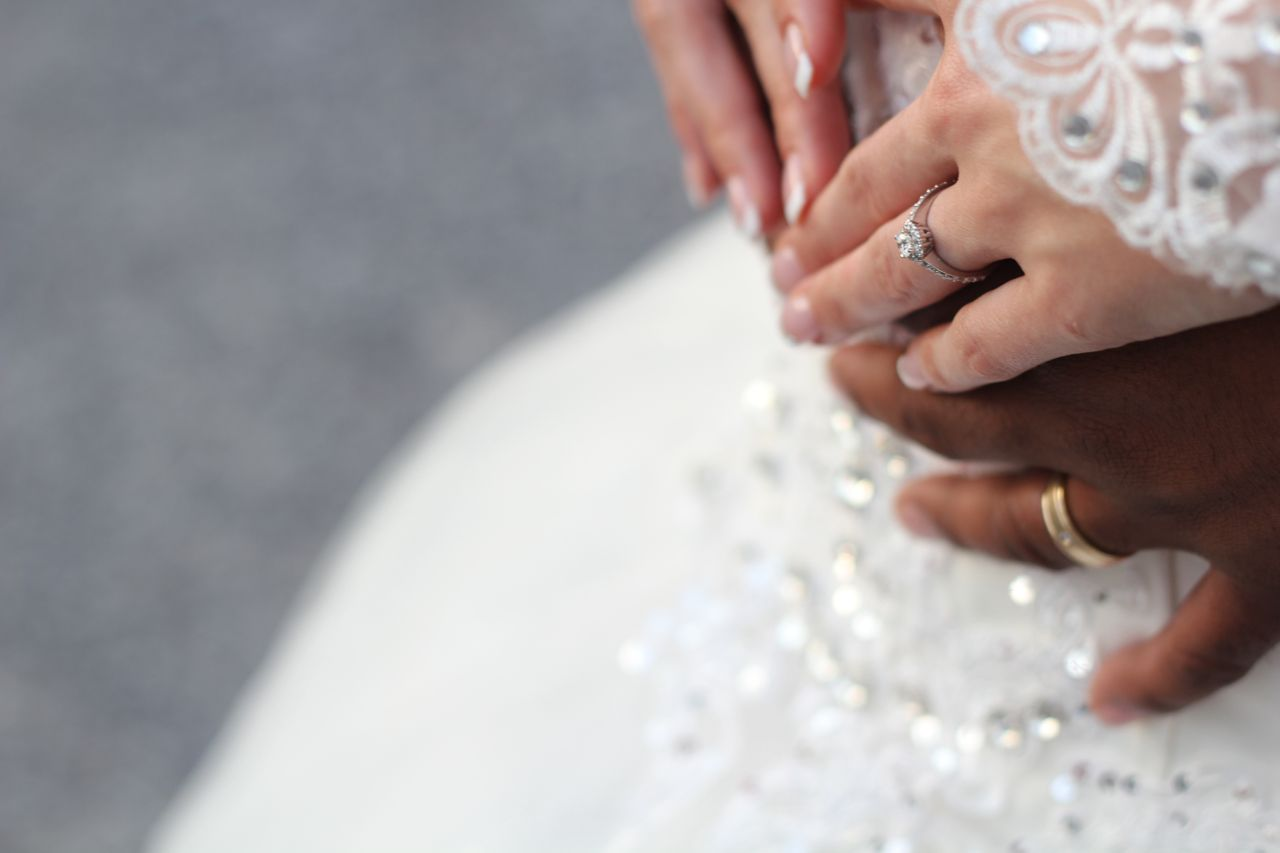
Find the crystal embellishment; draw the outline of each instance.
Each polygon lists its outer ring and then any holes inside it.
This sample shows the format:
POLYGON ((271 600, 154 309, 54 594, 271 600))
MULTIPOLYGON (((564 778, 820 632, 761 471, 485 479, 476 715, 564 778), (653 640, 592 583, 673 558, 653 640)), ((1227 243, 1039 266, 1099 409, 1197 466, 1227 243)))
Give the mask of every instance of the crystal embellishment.
POLYGON ((1052 38, 1049 28, 1044 23, 1033 21, 1023 26, 1018 33, 1017 42, 1020 50, 1027 56, 1039 56, 1045 53, 1051 45, 1052 38))
POLYGON ((895 237, 895 242, 898 246, 900 258, 918 263, 926 258, 933 250, 933 238, 928 228, 914 221, 907 221, 895 237))

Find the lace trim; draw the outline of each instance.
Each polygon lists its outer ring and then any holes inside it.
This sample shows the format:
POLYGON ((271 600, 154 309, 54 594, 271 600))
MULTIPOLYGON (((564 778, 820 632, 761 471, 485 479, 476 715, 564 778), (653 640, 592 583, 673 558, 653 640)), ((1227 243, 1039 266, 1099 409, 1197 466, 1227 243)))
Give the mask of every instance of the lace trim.
POLYGON ((1280 6, 1260 0, 961 0, 955 19, 955 36, 969 65, 1020 108, 1020 134, 1028 156, 1050 185, 1069 200, 1101 209, 1114 223, 1125 240, 1175 266, 1232 288, 1257 283, 1274 296, 1280 293, 1280 6))

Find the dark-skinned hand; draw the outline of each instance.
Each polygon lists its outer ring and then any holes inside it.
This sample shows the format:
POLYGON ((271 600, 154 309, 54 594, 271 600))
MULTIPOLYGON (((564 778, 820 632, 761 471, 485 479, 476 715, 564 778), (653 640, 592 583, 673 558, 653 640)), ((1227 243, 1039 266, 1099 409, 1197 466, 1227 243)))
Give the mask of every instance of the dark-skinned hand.
POLYGON ((1205 327, 1171 337, 1051 362, 1008 382, 953 396, 910 390, 899 379, 895 364, 902 350, 886 345, 862 345, 841 349, 832 359, 833 377, 860 409, 947 458, 1012 462, 1020 471, 982 476, 935 476, 909 484, 898 498, 898 512, 909 529, 1000 557, 1065 570, 1069 563, 1050 538, 1041 515, 1040 496, 1054 470, 1069 475, 1068 504, 1077 526, 1096 546, 1113 553, 1174 549, 1199 554, 1212 566, 1157 635, 1111 654, 1092 684, 1090 704, 1102 720, 1119 724, 1150 713, 1179 709, 1241 678, 1280 638, 1280 400, 1274 368, 1280 361, 1280 309, 1246 319, 1205 327))

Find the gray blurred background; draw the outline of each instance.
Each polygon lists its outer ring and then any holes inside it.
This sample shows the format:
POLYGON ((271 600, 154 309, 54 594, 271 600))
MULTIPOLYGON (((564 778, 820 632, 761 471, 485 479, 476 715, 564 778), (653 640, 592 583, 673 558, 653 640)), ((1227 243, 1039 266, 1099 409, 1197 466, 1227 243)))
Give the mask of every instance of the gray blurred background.
POLYGON ((623 0, 10 0, 0 30, 0 761, 0 851, 135 851, 149 825, 199 758, 360 485, 448 389, 514 334, 603 283, 688 219, 658 96, 623 0))

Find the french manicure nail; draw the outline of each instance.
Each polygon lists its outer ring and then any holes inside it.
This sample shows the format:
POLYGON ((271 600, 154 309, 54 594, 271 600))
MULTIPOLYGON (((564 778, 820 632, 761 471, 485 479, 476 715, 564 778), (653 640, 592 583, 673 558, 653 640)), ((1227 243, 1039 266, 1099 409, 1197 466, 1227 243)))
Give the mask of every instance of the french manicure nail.
POLYGON ((1149 712, 1142 708, 1122 702, 1101 704, 1093 712, 1104 724, 1116 726, 1127 724, 1149 716, 1149 712))
POLYGON ((793 64, 793 82, 796 90, 802 99, 807 99, 810 89, 814 72, 813 64, 807 50, 803 33, 796 22, 790 22, 787 27, 785 33, 785 39, 790 52, 793 64))
POLYGON ((682 161, 682 174, 686 197, 690 206, 695 210, 703 210, 711 199, 702 178, 703 174, 700 161, 694 154, 684 154, 682 161))
POLYGON ((924 374, 917 355, 909 351, 897 360, 897 372, 900 380, 905 387, 912 390, 924 390, 929 386, 924 374))
POLYGON ((793 154, 788 158, 783 171, 783 196, 785 200, 784 213, 788 224, 793 225, 798 224, 805 210, 808 200, 803 171, 798 155, 793 154))
POLYGON ((785 303, 782 316, 782 327, 785 333, 794 343, 818 343, 820 339, 820 333, 815 315, 812 308, 812 304, 808 297, 801 295, 789 298, 785 303))
POLYGON ((899 518, 905 528, 910 532, 919 537, 929 539, 937 539, 942 537, 941 530, 929 515, 915 503, 908 502, 901 505, 898 509, 899 518))
POLYGON ((774 285, 777 290, 784 294, 790 291, 805 277, 805 273, 794 250, 790 247, 784 247, 774 254, 771 261, 771 272, 774 285))
POLYGON ((758 208, 751 200, 748 194, 745 183, 740 176, 734 176, 726 183, 731 208, 734 216, 735 222, 742 233, 750 239, 755 240, 761 236, 761 220, 758 208))

